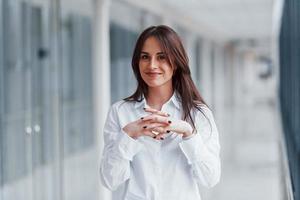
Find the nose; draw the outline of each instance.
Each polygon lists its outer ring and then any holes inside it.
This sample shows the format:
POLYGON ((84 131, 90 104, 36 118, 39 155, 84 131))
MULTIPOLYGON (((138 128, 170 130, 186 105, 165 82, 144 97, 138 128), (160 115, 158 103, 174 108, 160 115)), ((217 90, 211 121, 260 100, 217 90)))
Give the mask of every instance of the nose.
POLYGON ((155 69, 158 68, 158 63, 156 58, 154 56, 150 61, 149 66, 151 69, 155 69))

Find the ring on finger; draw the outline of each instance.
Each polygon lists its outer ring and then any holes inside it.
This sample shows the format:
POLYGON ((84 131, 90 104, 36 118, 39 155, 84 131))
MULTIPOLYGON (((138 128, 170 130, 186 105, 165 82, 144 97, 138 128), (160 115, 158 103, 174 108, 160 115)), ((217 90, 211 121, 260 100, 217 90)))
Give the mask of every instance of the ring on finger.
POLYGON ((159 133, 159 132, 152 130, 151 132, 156 135, 160 134, 159 133))

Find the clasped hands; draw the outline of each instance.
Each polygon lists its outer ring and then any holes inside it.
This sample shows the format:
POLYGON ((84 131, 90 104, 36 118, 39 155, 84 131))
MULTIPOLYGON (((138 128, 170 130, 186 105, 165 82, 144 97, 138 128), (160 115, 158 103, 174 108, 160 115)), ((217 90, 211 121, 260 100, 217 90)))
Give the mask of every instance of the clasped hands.
POLYGON ((171 131, 182 135, 183 138, 193 134, 192 132, 193 130, 190 124, 185 121, 172 118, 169 114, 152 108, 144 108, 144 110, 150 114, 126 125, 123 129, 124 133, 125 132, 131 137, 135 139, 141 136, 149 136, 157 140, 163 140, 164 138, 164 134, 168 133, 172 132, 171 131))

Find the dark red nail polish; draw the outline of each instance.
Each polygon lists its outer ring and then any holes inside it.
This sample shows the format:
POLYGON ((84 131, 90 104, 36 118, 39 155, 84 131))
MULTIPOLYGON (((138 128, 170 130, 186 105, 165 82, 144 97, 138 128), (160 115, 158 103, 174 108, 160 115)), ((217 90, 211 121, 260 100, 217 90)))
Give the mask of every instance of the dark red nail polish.
POLYGON ((170 116, 170 114, 167 114, 167 116, 170 116))
POLYGON ((142 127, 145 129, 148 127, 146 126, 142 127))
POLYGON ((170 130, 165 131, 168 133, 170 133, 170 130))
POLYGON ((141 117, 142 121, 144 118, 145 117, 141 117))
POLYGON ((173 122, 169 121, 167 122, 170 124, 173 122))
POLYGON ((143 109, 146 110, 145 106, 143 109))
POLYGON ((164 138, 159 138, 162 140, 164 140, 164 138))

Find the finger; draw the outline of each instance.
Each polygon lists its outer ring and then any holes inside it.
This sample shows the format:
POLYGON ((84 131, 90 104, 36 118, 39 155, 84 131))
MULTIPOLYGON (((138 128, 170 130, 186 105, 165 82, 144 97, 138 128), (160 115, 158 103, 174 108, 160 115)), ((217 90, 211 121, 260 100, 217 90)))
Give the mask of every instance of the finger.
POLYGON ((148 112, 156 114, 163 116, 168 117, 171 115, 165 112, 161 111, 151 108, 144 108, 145 111, 148 112))
POLYGON ((145 135, 153 138, 157 135, 152 132, 153 131, 148 130, 146 130, 142 132, 144 136, 145 135))
POLYGON ((156 114, 167 117, 171 116, 170 115, 170 114, 162 111, 157 111, 156 114))
POLYGON ((151 132, 156 135, 155 136, 154 138, 160 133, 158 132, 153 130, 151 132))
MULTIPOLYGON (((147 130, 155 130, 153 129, 160 127, 165 129, 160 130, 163 132, 166 131, 176 131, 178 129, 177 126, 178 124, 177 123, 173 123, 169 124, 165 123, 151 122, 151 120, 149 120, 145 121, 146 122, 140 124, 140 127, 147 130)), ((180 128, 179 130, 181 130, 180 128)))
POLYGON ((162 132, 156 135, 155 138, 155 139, 160 140, 164 140, 165 138, 165 134, 170 133, 169 129, 167 132, 162 132))
POLYGON ((149 107, 145 108, 147 107, 144 108, 144 110, 147 112, 149 112, 155 113, 159 110, 149 107))
POLYGON ((157 134, 156 135, 165 133, 166 131, 164 127, 156 127, 152 129, 152 132, 156 132, 157 134))
POLYGON ((155 139, 162 140, 164 140, 165 136, 165 134, 167 134, 171 132, 168 128, 164 128, 164 129, 165 130, 160 133, 156 135, 155 139))
POLYGON ((164 133, 161 133, 157 135, 156 134, 155 139, 160 140, 164 140, 164 133))
POLYGON ((168 124, 162 123, 158 123, 154 122, 156 123, 148 123, 147 125, 147 129, 153 129, 157 127, 164 127, 168 126, 168 124))
POLYGON ((144 119, 144 117, 141 118, 141 119, 137 121, 137 125, 140 126, 140 127, 145 129, 146 128, 151 124, 151 119, 144 119))
POLYGON ((164 127, 168 125, 164 123, 151 123, 151 120, 146 120, 148 121, 143 121, 138 124, 139 127, 143 130, 150 130, 150 132, 153 128, 158 127, 164 127))
POLYGON ((143 121, 151 120, 152 122, 163 123, 167 124, 171 124, 172 122, 169 118, 155 114, 150 114, 152 115, 149 115, 143 118, 143 121))
POLYGON ((140 122, 144 122, 149 120, 145 119, 145 117, 141 117, 141 118, 135 121, 140 122))

